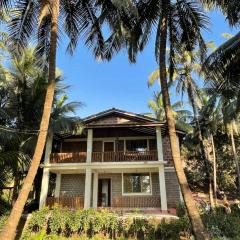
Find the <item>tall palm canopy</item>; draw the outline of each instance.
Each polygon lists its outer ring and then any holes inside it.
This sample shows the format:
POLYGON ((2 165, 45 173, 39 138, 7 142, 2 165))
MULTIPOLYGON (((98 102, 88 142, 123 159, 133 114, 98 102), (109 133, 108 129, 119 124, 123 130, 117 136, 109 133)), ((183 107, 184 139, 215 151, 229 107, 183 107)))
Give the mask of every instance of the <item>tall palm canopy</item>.
MULTIPOLYGON (((12 47, 18 51, 20 51, 28 45, 30 41, 34 42, 37 41, 37 53, 48 57, 49 53, 50 43, 51 26, 52 22, 50 6, 50 2, 46 0, 15 0, 17 1, 9 0, 5 0, 0 2, 0 9, 6 8, 11 5, 12 9, 11 14, 11 20, 9 24, 9 29, 12 42, 12 47)), ((96 17, 97 12, 97 8, 93 1, 89 0, 83 1, 77 1, 61 0, 60 3, 59 27, 60 31, 58 38, 62 37, 65 33, 69 39, 69 43, 67 48, 68 52, 72 54, 77 45, 80 38, 81 37, 85 38, 85 44, 93 50, 94 54, 98 55, 98 57, 102 55, 103 47, 104 43, 103 36, 96 17)))
POLYGON ((205 230, 199 214, 197 210, 190 190, 186 178, 183 168, 180 162, 180 154, 178 150, 178 144, 177 140, 174 116, 171 107, 170 98, 168 90, 167 65, 169 66, 169 80, 172 81, 175 67, 174 59, 176 54, 180 54, 184 51, 191 51, 198 46, 200 50, 200 58, 202 62, 206 53, 206 47, 201 34, 201 29, 207 29, 208 20, 197 1, 181 0, 174 1, 168 0, 161 1, 157 0, 140 0, 129 6, 132 14, 128 25, 121 21, 109 22, 111 31, 110 38, 114 39, 117 46, 110 44, 106 46, 106 51, 110 57, 119 51, 123 47, 127 48, 130 61, 135 62, 137 53, 143 50, 155 30, 156 30, 155 39, 155 56, 159 66, 160 74, 160 81, 163 98, 163 103, 165 111, 173 157, 174 164, 183 195, 187 210, 193 226, 194 233, 197 239, 210 239, 205 230), (167 57, 167 44, 169 48, 168 60, 167 57))

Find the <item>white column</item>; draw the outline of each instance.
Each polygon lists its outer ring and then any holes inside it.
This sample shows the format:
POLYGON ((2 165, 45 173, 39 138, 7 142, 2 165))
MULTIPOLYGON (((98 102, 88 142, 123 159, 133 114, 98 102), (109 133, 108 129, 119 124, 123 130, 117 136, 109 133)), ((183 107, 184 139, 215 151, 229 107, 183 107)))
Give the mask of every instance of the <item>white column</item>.
POLYGON ((56 179, 55 193, 55 197, 58 198, 60 196, 60 192, 61 180, 61 175, 62 174, 58 173, 56 179))
POLYGON ((97 208, 98 196, 98 173, 96 172, 94 173, 93 182, 93 208, 97 208))
POLYGON ((85 187, 84 202, 84 209, 86 209, 90 208, 91 202, 91 186, 92 174, 92 170, 89 168, 86 169, 85 180, 85 187))
POLYGON ((157 147, 158 157, 158 161, 163 161, 163 155, 162 140, 161 129, 158 125, 156 128, 157 147))
POLYGON ((39 208, 43 207, 45 205, 48 192, 49 178, 49 170, 48 168, 44 168, 43 171, 42 182, 41 189, 40 200, 39 204, 39 208))
POLYGON ((47 164, 49 163, 50 154, 52 150, 53 135, 54 134, 50 132, 50 134, 49 132, 47 138, 46 142, 45 151, 44 163, 47 164))
POLYGON ((180 201, 182 203, 184 203, 183 195, 182 194, 181 187, 179 185, 179 189, 180 201))
POLYGON ((160 165, 159 168, 159 183, 160 189, 161 205, 161 210, 167 210, 167 204, 166 187, 165 178, 164 165, 160 165))
POLYGON ((89 163, 91 162, 92 154, 93 137, 93 131, 92 129, 88 129, 87 138, 87 162, 89 163))

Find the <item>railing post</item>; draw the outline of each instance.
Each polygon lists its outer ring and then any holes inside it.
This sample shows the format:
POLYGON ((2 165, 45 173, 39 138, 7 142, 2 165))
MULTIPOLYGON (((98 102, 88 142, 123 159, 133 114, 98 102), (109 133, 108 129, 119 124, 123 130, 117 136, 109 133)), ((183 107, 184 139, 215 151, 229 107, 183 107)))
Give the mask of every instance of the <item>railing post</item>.
POLYGON ((88 129, 87 138, 87 157, 86 162, 89 163, 91 162, 92 158, 92 154, 93 138, 93 129, 88 129))
POLYGON ((163 155, 162 140, 161 129, 158 125, 156 128, 157 147, 158 159, 158 161, 163 161, 163 155))

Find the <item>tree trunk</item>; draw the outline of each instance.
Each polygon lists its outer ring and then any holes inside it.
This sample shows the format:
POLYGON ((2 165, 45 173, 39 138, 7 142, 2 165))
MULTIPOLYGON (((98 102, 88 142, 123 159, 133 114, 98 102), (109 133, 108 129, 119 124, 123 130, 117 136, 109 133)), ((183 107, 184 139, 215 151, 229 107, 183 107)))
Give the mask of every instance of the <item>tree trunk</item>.
POLYGON ((44 148, 46 140, 51 112, 54 95, 55 87, 55 82, 56 60, 57 38, 58 25, 59 5, 59 0, 51 0, 52 15, 51 36, 50 42, 49 65, 49 70, 48 83, 45 100, 44 106, 43 113, 40 125, 40 129, 34 154, 31 165, 29 169, 28 173, 24 181, 23 186, 15 203, 12 209, 11 213, 3 230, 0 235, 0 239, 7 240, 13 240, 15 236, 18 224, 30 191, 36 174, 40 163, 44 148))
POLYGON ((197 240, 205 240, 210 238, 204 228, 200 215, 198 211, 188 184, 184 170, 181 162, 180 155, 175 126, 175 120, 171 109, 170 100, 168 89, 168 86, 166 74, 166 52, 167 30, 167 20, 169 5, 169 0, 167 0, 162 2, 162 7, 161 11, 162 16, 160 24, 160 34, 159 57, 159 62, 160 76, 161 88, 163 96, 163 100, 168 128, 172 153, 174 164, 178 179, 180 185, 187 211, 191 221, 193 229, 194 234, 197 240))
POLYGON ((234 160, 236 165, 236 169, 238 181, 237 185, 238 191, 239 193, 240 189, 240 170, 239 165, 238 158, 236 150, 235 142, 234 137, 234 121, 232 121, 231 124, 230 129, 230 133, 232 148, 234 160))
POLYGON ((211 207, 212 210, 215 206, 213 199, 213 193, 212 184, 213 180, 211 176, 211 171, 212 167, 210 153, 208 147, 204 142, 202 132, 199 121, 199 116, 195 100, 194 91, 191 83, 191 79, 188 79, 188 87, 187 92, 188 90, 188 96, 190 100, 192 106, 194 118, 194 120, 196 124, 197 136, 200 144, 201 154, 202 155, 204 159, 203 158, 206 173, 207 179, 206 178, 209 188, 209 199, 211 207))
POLYGON ((217 166, 215 146, 213 136, 211 133, 211 141, 213 152, 213 193, 215 201, 215 206, 217 203, 217 166))

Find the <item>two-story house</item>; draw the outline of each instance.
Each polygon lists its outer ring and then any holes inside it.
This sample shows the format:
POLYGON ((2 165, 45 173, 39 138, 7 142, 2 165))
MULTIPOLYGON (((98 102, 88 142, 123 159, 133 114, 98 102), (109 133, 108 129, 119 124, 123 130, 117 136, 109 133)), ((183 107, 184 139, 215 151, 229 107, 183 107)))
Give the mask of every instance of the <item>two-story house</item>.
MULTIPOLYGON (((179 185, 173 164, 169 138, 166 124, 145 116, 124 111, 114 108, 88 117, 84 119, 85 130, 79 135, 61 134, 48 138, 46 145, 40 201, 40 207, 46 204, 51 206, 55 203, 72 208, 90 208, 107 207, 121 209, 127 208, 128 209, 158 209, 164 212, 171 208, 175 208, 181 197, 179 185)), ((177 131, 179 137, 184 133, 177 131)))

